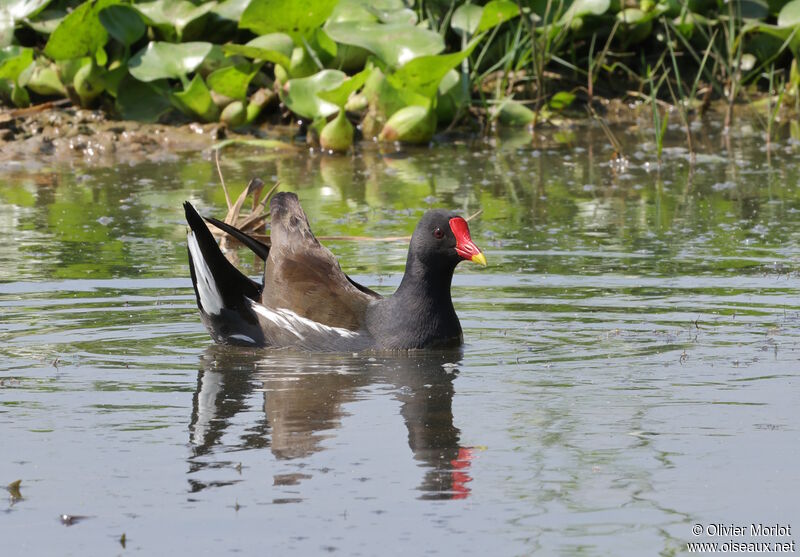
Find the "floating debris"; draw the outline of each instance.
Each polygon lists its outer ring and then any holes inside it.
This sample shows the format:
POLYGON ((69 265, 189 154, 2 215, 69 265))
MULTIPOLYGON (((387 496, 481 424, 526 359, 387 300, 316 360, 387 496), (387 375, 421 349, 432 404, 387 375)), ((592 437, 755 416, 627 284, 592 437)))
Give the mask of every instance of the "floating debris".
POLYGON ((61 514, 60 517, 61 523, 66 526, 71 526, 77 523, 86 519, 91 518, 88 516, 61 514))
POLYGON ((12 482, 6 486, 7 491, 9 492, 12 503, 23 499, 20 489, 21 483, 21 479, 19 479, 13 482, 12 482))

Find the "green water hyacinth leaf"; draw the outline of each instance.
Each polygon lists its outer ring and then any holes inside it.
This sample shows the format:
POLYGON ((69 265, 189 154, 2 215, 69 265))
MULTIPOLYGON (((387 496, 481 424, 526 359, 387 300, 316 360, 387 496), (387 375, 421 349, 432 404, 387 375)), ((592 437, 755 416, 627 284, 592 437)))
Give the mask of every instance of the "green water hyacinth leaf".
POLYGON ((25 47, 15 46, 8 46, 0 50, 0 78, 15 83, 20 75, 33 61, 33 49, 25 47))
POLYGON ((800 0, 793 0, 782 7, 779 13, 777 20, 778 27, 792 27, 800 24, 800 0))
POLYGON ((598 16, 606 13, 609 9, 611 4, 610 0, 575 0, 565 12, 560 19, 560 23, 567 24, 573 20, 579 18, 592 15, 598 16))
POLYGON ((29 19, 25 20, 25 24, 36 32, 44 35, 48 35, 52 34, 61 22, 67 17, 68 13, 61 9, 46 9, 39 13, 38 13, 34 19, 29 19))
POLYGON ((652 33, 652 20, 656 12, 652 11, 647 13, 637 8, 627 8, 616 13, 616 18, 620 23, 620 34, 623 38, 623 44, 626 45, 636 44, 646 39, 652 33))
POLYGON ((245 124, 247 116, 247 112, 243 102, 238 100, 229 104, 225 107, 220 115, 220 121, 232 128, 236 128, 245 124))
POLYGON ((208 122, 217 121, 219 117, 219 110, 212 98, 208 88, 200 75, 195 75, 187 88, 183 91, 173 94, 179 107, 191 115, 195 115, 208 122))
MULTIPOLYGON (((800 57, 800 29, 796 26, 786 26, 772 25, 758 22, 750 25, 745 25, 742 29, 742 35, 753 33, 760 33, 778 40, 773 41, 771 47, 765 55, 769 57, 777 55, 784 46, 790 50, 796 57, 800 57)), ((764 48, 767 44, 760 35, 756 35, 756 37, 748 42, 748 47, 752 46, 764 48)))
POLYGON ((105 73, 104 77, 105 89, 112 97, 117 98, 120 84, 125 77, 129 75, 128 70, 126 65, 122 64, 116 65, 113 61, 110 67, 112 68, 105 73))
POLYGON ((41 10, 49 4, 51 0, 0 0, 0 10, 8 13, 14 21, 19 21, 35 14, 41 10))
POLYGON ((309 36, 328 19, 339 0, 252 0, 243 13, 238 26, 247 29, 261 35, 276 32, 286 33, 294 39, 299 45, 302 39, 309 36))
POLYGON ((345 80, 337 87, 330 90, 317 92, 317 96, 323 100, 334 104, 340 107, 344 107, 351 94, 362 87, 371 73, 371 68, 368 68, 345 80))
POLYGON ((290 36, 283 33, 273 33, 257 37, 244 45, 237 45, 231 44, 223 45, 222 50, 228 55, 238 55, 253 59, 263 60, 281 65, 288 70, 291 64, 291 59, 294 48, 294 43, 290 36))
POLYGON ((508 0, 493 0, 483 7, 481 18, 474 33, 480 33, 491 29, 519 15, 519 6, 515 3, 508 0))
POLYGON ((44 96, 57 96, 67 97, 67 91, 60 79, 57 72, 50 63, 45 62, 43 58, 39 58, 35 63, 28 66, 18 78, 18 83, 22 86, 26 87, 36 94, 44 96))
POLYGON ((15 27, 18 22, 35 14, 44 8, 51 0, 0 0, 0 48, 7 46, 12 42, 15 27))
POLYGON ((105 90, 105 86, 104 77, 105 71, 90 61, 77 71, 73 79, 73 86, 80 99, 82 106, 87 106, 98 96, 105 90))
POLYGON ((533 122, 536 116, 534 112, 519 102, 509 99, 502 103, 493 111, 498 119, 503 124, 513 126, 524 126, 533 122))
POLYGON ((562 110, 570 106, 575 99, 575 94, 565 91, 560 91, 553 95, 549 102, 549 106, 554 110, 562 110))
POLYGON ((336 104, 322 99, 317 94, 321 92, 334 90, 339 87, 347 77, 343 72, 336 70, 323 70, 309 77, 292 79, 287 82, 284 103, 294 113, 302 117, 309 119, 325 118, 337 112, 339 108, 336 104))
POLYGON ((87 0, 67 16, 58 26, 50 36, 44 50, 45 55, 54 60, 61 60, 80 57, 88 55, 93 56, 108 40, 108 33, 99 18, 99 13, 104 9, 112 5, 117 4, 119 0, 87 0))
POLYGON ((128 65, 130 73, 140 81, 149 82, 161 79, 183 79, 197 68, 209 54, 214 46, 209 42, 193 42, 176 44, 152 41, 144 48, 131 57, 128 65))
POLYGON ((10 13, 6 11, 0 10, 0 48, 10 45, 13 39, 15 25, 16 23, 10 13))
POLYGON ((384 23, 401 23, 409 25, 413 25, 417 24, 417 16, 413 9, 408 8, 401 3, 393 2, 383 2, 375 3, 365 2, 370 13, 377 17, 378 20, 384 23))
MULTIPOLYGON (((733 8, 733 13, 738 17, 745 19, 751 19, 762 20, 769 16, 769 6, 765 0, 732 0, 733 8)), ((726 1, 726 9, 728 3, 726 1)))
POLYGON ((249 3, 249 0, 226 0, 215 6, 211 11, 221 18, 238 23, 239 19, 249 3))
POLYGON ((450 70, 442 79, 439 85, 437 101, 435 107, 437 119, 439 125, 446 125, 452 122, 458 112, 464 108, 469 102, 469 90, 462 87, 460 74, 454 70, 450 70))
POLYGON ((216 6, 216 2, 207 2, 197 5, 187 0, 154 0, 156 1, 133 4, 134 8, 139 11, 149 24, 157 27, 168 39, 174 35, 180 40, 183 36, 185 29, 191 24, 201 19, 216 6))
POLYGON ((346 117, 343 108, 334 120, 326 124, 320 133, 320 146, 323 150, 338 152, 345 152, 352 146, 353 142, 354 130, 352 125, 346 117))
POLYGON ((124 77, 119 85, 116 101, 116 109, 123 119, 144 122, 156 122, 164 114, 171 110, 172 106, 170 102, 167 88, 161 83, 146 83, 139 81, 129 75, 124 77))
POLYGON ((142 37, 146 31, 146 27, 138 11, 124 4, 110 6, 100 11, 98 16, 101 23, 109 34, 115 39, 126 47, 128 47, 142 37))
POLYGON ((375 2, 368 0, 340 0, 329 18, 328 23, 352 21, 394 23, 402 23, 408 25, 413 25, 417 23, 417 17, 415 12, 407 7, 402 0, 382 0, 375 2))
POLYGON ((412 25, 394 23, 388 24, 364 22, 341 22, 326 25, 325 30, 332 39, 339 43, 361 47, 371 52, 388 65, 397 68, 417 57, 437 54, 445 49, 442 38, 438 33, 412 25))
POLYGON ((462 4, 454 11, 451 20, 451 27, 460 34, 470 36, 475 34, 481 19, 484 7, 472 4, 462 4))
POLYGON ((11 89, 11 100, 14 105, 21 108, 26 107, 30 105, 30 100, 29 95, 26 89, 18 84, 12 84, 11 89))
POLYGON ((463 4, 454 11, 451 21, 451 26, 462 35, 471 36, 491 29, 519 15, 519 7, 516 3, 509 0, 493 0, 482 7, 471 4, 463 4))
POLYGON ((475 39, 463 50, 452 54, 423 56, 413 59, 393 74, 386 77, 395 89, 402 90, 410 89, 425 98, 432 99, 446 73, 460 64, 473 50, 478 43, 479 39, 475 39))
POLYGON ((385 124, 379 136, 379 141, 396 141, 419 144, 428 142, 432 138, 436 128, 437 121, 435 112, 429 108, 418 106, 410 106, 401 109, 394 113, 385 124))
POLYGON ((215 92, 230 98, 241 101, 245 99, 250 82, 260 69, 260 63, 254 66, 248 63, 245 63, 232 66, 223 67, 211 73, 207 78, 207 85, 215 92))

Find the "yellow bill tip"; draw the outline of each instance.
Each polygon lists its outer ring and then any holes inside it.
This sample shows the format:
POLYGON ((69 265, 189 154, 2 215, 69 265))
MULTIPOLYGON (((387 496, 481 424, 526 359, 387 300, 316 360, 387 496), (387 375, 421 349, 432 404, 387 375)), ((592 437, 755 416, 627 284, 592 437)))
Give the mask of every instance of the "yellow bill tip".
POLYGON ((472 255, 471 261, 475 263, 479 264, 483 266, 487 266, 487 261, 485 256, 483 253, 479 253, 473 256, 472 255))

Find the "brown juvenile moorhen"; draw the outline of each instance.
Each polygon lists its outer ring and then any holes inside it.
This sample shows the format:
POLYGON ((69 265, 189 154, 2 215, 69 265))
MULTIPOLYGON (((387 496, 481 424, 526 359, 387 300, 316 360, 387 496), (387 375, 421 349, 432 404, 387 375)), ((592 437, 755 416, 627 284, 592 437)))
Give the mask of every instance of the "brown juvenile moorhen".
POLYGON ((224 256, 206 224, 190 203, 183 204, 189 226, 188 246, 191 275, 201 316, 212 337, 220 343, 268 347, 292 347, 309 350, 352 351, 371 349, 399 350, 450 347, 462 344, 462 330, 451 300, 450 288, 455 266, 466 259, 486 266, 485 256, 470 238, 467 222, 456 214, 442 210, 431 210, 424 214, 412 236, 404 276, 396 292, 387 299, 355 282, 342 271, 334 255, 315 238, 296 194, 283 192, 271 198, 271 245, 266 245, 232 226, 213 219, 208 220, 245 244, 266 262, 262 286, 236 269, 224 256))

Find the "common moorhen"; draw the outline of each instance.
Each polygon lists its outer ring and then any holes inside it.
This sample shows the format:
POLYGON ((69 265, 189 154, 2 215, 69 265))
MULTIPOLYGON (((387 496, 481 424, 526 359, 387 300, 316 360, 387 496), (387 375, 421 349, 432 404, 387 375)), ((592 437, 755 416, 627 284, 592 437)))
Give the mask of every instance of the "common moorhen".
POLYGON ((189 227, 188 246, 191 275, 202 320, 213 338, 220 343, 268 347, 290 347, 319 351, 400 350, 452 347, 463 343, 462 330, 451 300, 450 288, 455 266, 466 259, 486 266, 485 256, 471 239, 467 222, 456 214, 442 210, 430 210, 423 215, 412 236, 404 276, 396 292, 387 298, 355 282, 342 271, 334 255, 316 239, 295 193, 280 192, 270 200, 271 242, 267 245, 232 226, 213 219, 208 220, 246 245, 266 262, 262 286, 240 272, 226 259, 204 221, 189 202, 183 204, 189 227))

